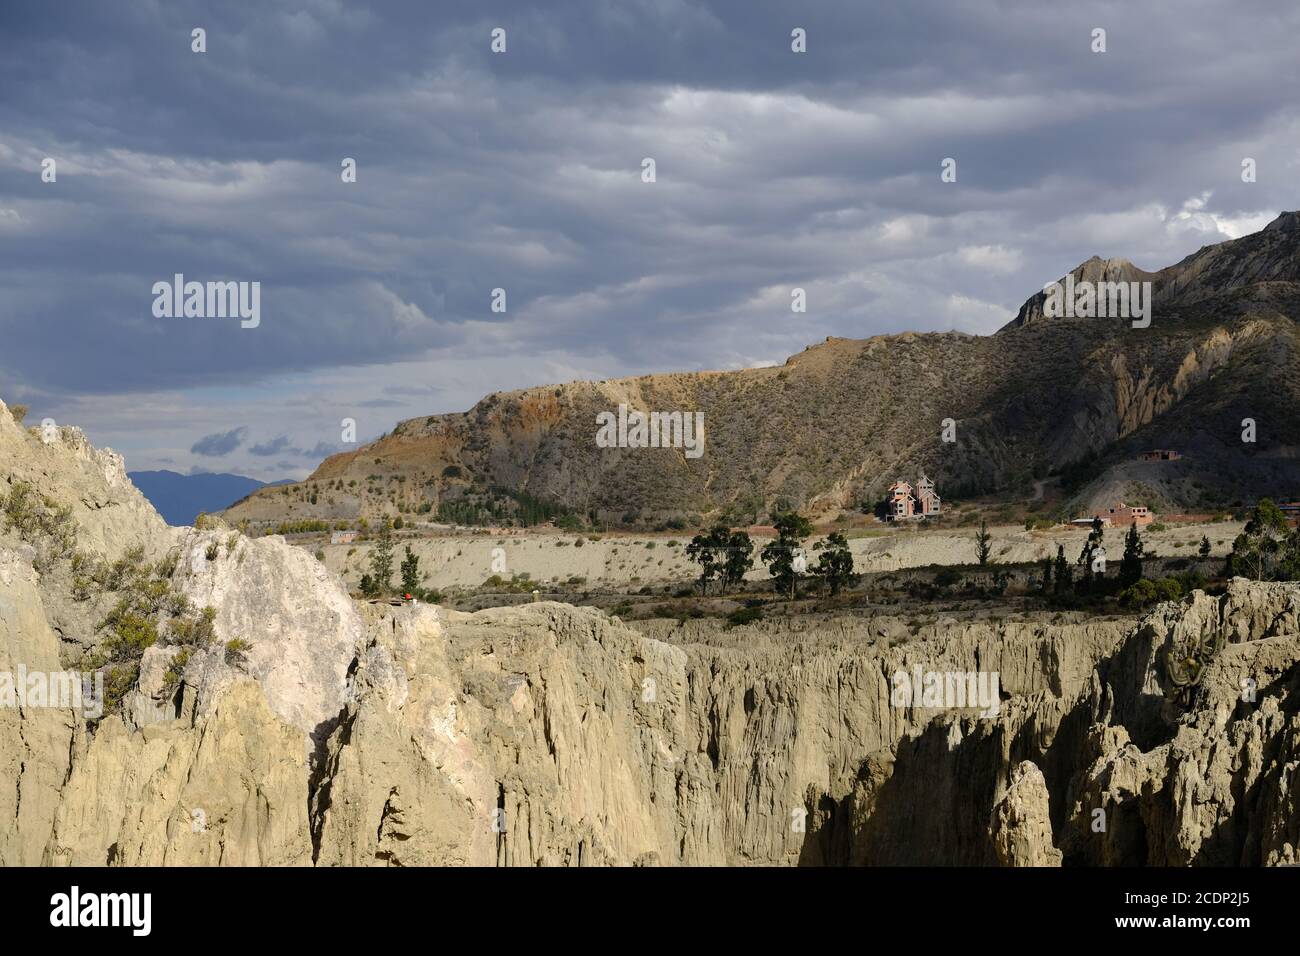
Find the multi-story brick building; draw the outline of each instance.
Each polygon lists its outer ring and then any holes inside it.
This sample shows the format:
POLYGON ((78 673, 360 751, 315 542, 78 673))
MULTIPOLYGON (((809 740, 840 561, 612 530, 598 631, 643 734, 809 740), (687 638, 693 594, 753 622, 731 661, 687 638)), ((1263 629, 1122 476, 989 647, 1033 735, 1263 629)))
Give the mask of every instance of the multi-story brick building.
POLYGON ((885 506, 885 516, 887 521, 895 521, 936 516, 941 513, 941 497, 936 493, 933 481, 921 474, 914 492, 912 484, 901 479, 893 483, 888 489, 885 506))

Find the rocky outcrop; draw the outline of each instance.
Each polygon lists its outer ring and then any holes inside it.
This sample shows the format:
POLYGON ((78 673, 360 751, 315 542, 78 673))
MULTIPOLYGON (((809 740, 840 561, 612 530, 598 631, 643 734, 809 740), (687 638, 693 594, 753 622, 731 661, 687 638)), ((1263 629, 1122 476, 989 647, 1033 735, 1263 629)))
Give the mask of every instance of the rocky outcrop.
POLYGON ((185 672, 186 696, 182 707, 205 713, 220 699, 224 686, 248 674, 262 687, 271 710, 291 725, 318 739, 327 736, 342 710, 348 690, 348 673, 367 632, 360 612, 340 579, 304 550, 290 546, 279 536, 251 539, 235 532, 186 530, 179 543, 179 560, 171 583, 196 607, 215 607, 218 643, 192 660, 185 672), (237 665, 226 662, 225 644, 236 638, 251 645, 237 665))
POLYGON ((461 516, 490 501, 494 516, 519 510, 519 493, 612 526, 656 526, 729 513, 736 525, 760 520, 781 500, 821 517, 871 507, 896 477, 925 471, 948 502, 991 492, 1027 499, 1044 477, 1063 473, 1080 508, 1141 496, 1170 511, 1229 510, 1246 486, 1257 496, 1292 495, 1299 476, 1300 424, 1290 412, 1300 400, 1295 320, 1300 317, 1300 231, 1289 213, 1260 233, 1207 248, 1181 263, 1151 274, 1122 259, 1089 259, 1071 272, 1078 282, 1152 282, 1150 325, 1135 329, 1129 318, 1044 317, 1042 291, 1029 298, 1013 321, 993 336, 906 333, 857 340, 829 337, 773 368, 657 375, 543 386, 487 396, 467 412, 409 419, 377 441, 326 460, 306 482, 259 490, 226 512, 234 521, 332 520, 427 512, 451 504, 461 516), (703 456, 687 458, 680 447, 601 448, 596 441, 596 417, 623 404, 634 410, 701 412, 707 425, 703 456), (1183 459, 1139 468, 1138 452, 1153 448, 1178 448, 1183 459), (1242 442, 1245 418, 1259 423, 1258 441, 1242 442))
POLYGON ((1024 761, 1013 771, 1008 789, 994 809, 991 834, 998 863, 1003 866, 1060 866, 1062 856, 1053 844, 1048 792, 1042 772, 1031 761, 1024 761))
POLYGON ((144 547, 151 558, 167 548, 169 540, 163 520, 128 479, 122 457, 110 449, 96 449, 79 429, 71 426, 18 424, 4 402, 0 402, 0 495, 6 494, 16 482, 33 484, 36 491, 72 508, 72 517, 79 529, 78 544, 85 552, 113 557, 134 546, 144 547))
POLYGON ((479 734, 480 720, 468 707, 446 655, 445 617, 437 607, 416 607, 377 617, 357 658, 351 696, 325 748, 327 754, 321 778, 312 795, 312 828, 318 865, 490 865, 495 862, 499 832, 495 778, 479 734))
POLYGON ((1296 714, 1300 684, 1300 637, 1296 627, 1300 590, 1295 585, 1255 584, 1237 578, 1224 596, 1213 598, 1198 592, 1181 607, 1165 606, 1147 619, 1137 633, 1147 661, 1143 686, 1117 701, 1112 722, 1095 727, 1086 744, 1082 769, 1072 786, 1077 795, 1062 831, 1068 862, 1099 864, 1198 865, 1272 865, 1294 862, 1300 842, 1300 811, 1292 788, 1300 759, 1300 714, 1296 714), (1208 664, 1187 706, 1172 702, 1165 658, 1206 637, 1223 637, 1224 647, 1208 664), (1160 701, 1161 708, 1136 706, 1145 698, 1160 701))
MULTIPOLYGON (((1140 269, 1128 260, 1120 258, 1103 259, 1097 256, 1093 256, 1079 265, 1069 273, 1076 285, 1080 283, 1125 283, 1149 281, 1155 279, 1156 275, 1140 269)), ((1036 322, 1051 321, 1062 316, 1046 316, 1045 309, 1047 294, 1041 290, 1025 302, 1014 319, 1004 329, 1018 328, 1036 322)), ((1064 284, 1068 277, 1062 276, 1058 282, 1064 284)))

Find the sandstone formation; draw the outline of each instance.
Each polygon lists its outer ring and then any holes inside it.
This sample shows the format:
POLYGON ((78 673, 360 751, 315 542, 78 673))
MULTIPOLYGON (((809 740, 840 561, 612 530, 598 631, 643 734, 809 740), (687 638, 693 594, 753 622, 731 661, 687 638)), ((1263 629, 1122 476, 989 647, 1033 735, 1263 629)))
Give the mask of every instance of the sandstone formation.
MULTIPOLYGON (((237 678, 210 683, 206 665, 196 661, 193 694, 215 699, 132 731, 112 716, 88 734, 65 711, 8 719, 2 740, 9 766, 19 766, 22 800, 7 807, 4 862, 423 864, 698 864, 890 862, 1048 864, 1058 860, 1097 863, 1278 863, 1293 857, 1300 821, 1291 788, 1299 726, 1287 708, 1300 649, 1288 623, 1300 598, 1297 588, 1240 583, 1219 603, 1198 593, 1185 608, 1164 608, 1134 630, 1115 625, 938 627, 893 646, 857 635, 785 643, 755 633, 753 648, 664 643, 589 611, 551 603, 449 616, 427 606, 375 612, 349 663, 345 700, 327 738, 313 743, 314 716, 295 726, 276 682, 237 678), (997 717, 891 706, 889 675, 917 666, 944 671, 997 669, 1004 697, 997 717), (1185 629, 1221 625, 1233 638, 1190 713, 1171 716, 1160 686, 1159 652, 1185 629), (1254 705, 1237 701, 1245 674, 1258 682, 1254 705), (1109 820, 1102 834, 1089 829, 1099 808, 1109 820)), ((5 607, 40 614, 27 568, 4 584, 5 607)), ((302 700, 329 700, 335 676, 323 668, 302 671, 302 700)), ((5 654, 12 661, 39 625, 5 620, 5 654)), ((322 635, 297 630, 283 635, 287 652, 322 635)))
POLYGON ((1007 791, 995 807, 991 833, 998 864, 1005 866, 1060 866, 1061 854, 1053 844, 1049 805, 1049 795, 1042 772, 1031 761, 1024 761, 1013 771, 1007 791))

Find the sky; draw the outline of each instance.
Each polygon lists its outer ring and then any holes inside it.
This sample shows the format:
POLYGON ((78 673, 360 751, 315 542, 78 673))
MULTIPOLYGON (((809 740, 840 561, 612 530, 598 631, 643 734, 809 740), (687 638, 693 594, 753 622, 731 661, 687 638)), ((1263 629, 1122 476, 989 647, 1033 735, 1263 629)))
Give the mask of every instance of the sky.
POLYGON ((265 480, 305 477, 326 454, 342 449, 345 417, 365 442, 406 418, 465 410, 490 392, 581 379, 777 364, 829 335, 858 338, 910 330, 992 334, 1027 298, 1091 255, 1122 257, 1152 271, 1300 207, 1299 5, 1249 0, 1048 4, 981 0, 942 3, 637 0, 538 3, 318 0, 0 0, 0 395, 123 453, 131 470, 230 471, 265 480), (260 283, 259 324, 245 329, 238 317, 156 316, 154 285, 179 273, 188 281, 260 283), (792 289, 805 289, 806 312, 791 311, 792 289), (1243 159, 1255 160, 1255 182, 1242 182, 1243 159), (956 181, 942 181, 944 159, 955 159, 956 181), (794 52, 793 30, 804 30, 806 52, 794 52), (504 30, 505 52, 493 52, 493 30, 504 30))

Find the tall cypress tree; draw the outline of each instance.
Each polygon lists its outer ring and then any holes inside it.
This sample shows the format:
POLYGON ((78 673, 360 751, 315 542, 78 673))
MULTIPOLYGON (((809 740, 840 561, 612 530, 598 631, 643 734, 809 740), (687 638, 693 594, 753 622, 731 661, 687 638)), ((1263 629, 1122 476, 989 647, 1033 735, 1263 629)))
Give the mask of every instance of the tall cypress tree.
POLYGON ((376 544, 371 556, 371 566, 374 583, 378 593, 382 594, 391 591, 391 580, 393 568, 393 555, 394 545, 392 531, 392 521, 385 519, 378 536, 376 544))
POLYGON ((1122 587, 1129 587, 1138 582, 1143 577, 1143 566, 1144 546, 1134 521, 1125 537, 1125 546, 1119 574, 1119 582, 1122 587))
POLYGON ((1069 594, 1072 589, 1072 570, 1064 554, 1063 545, 1058 545, 1058 552, 1055 561, 1055 572, 1054 593, 1059 596, 1069 594))

